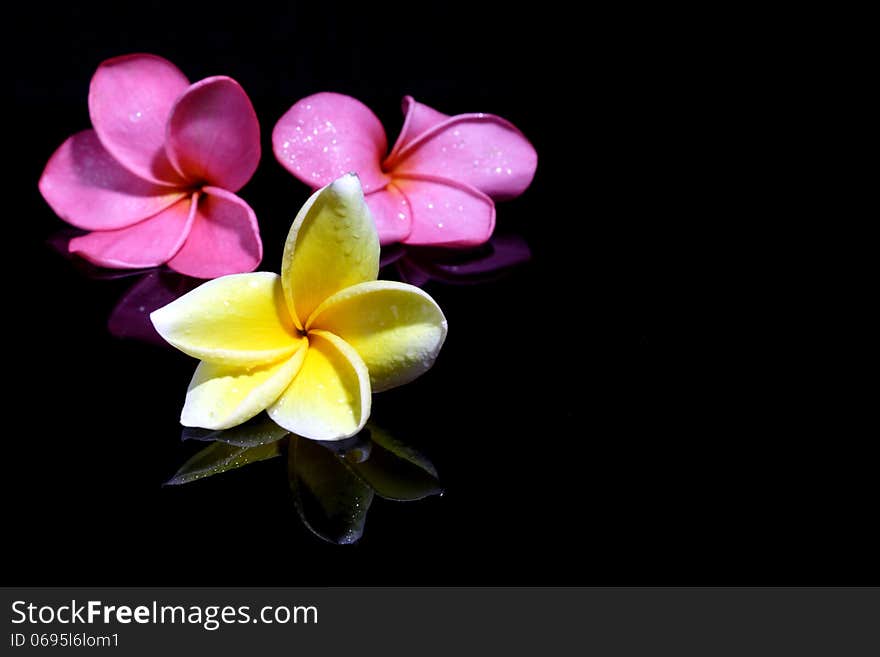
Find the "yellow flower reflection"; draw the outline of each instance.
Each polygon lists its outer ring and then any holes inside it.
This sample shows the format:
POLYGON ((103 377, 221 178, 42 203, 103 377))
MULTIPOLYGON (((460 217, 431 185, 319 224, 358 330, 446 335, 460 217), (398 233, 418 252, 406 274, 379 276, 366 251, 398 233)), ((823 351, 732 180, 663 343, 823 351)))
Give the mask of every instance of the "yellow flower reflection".
POLYGON ((273 421, 297 435, 319 440, 337 440, 352 436, 363 428, 371 412, 371 391, 382 391, 411 381, 431 367, 446 336, 447 324, 443 313, 431 297, 418 288, 402 283, 377 280, 380 250, 378 237, 357 177, 350 173, 314 193, 296 216, 285 245, 281 275, 263 272, 225 276, 204 284, 150 315, 159 334, 173 346, 201 360, 188 390, 180 421, 184 426, 222 429, 233 427, 266 410, 273 421))

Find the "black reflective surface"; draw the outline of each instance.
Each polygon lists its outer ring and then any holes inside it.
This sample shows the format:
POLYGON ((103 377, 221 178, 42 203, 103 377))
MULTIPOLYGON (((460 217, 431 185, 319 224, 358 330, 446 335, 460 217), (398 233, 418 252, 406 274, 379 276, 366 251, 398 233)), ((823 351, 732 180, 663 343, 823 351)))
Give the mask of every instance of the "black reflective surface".
POLYGON ((717 135, 729 122, 707 120, 698 88, 712 74, 634 18, 574 28, 554 10, 526 16, 482 5, 444 6, 422 21, 413 4, 359 12, 285 2, 283 10, 249 2, 231 13, 197 4, 144 2, 116 9, 81 6, 17 8, 7 27, 15 117, 6 127, 8 179, 4 192, 5 350, 11 398, 4 405, 4 580, 17 584, 682 584, 877 583, 875 553, 869 538, 876 514, 875 460, 867 458, 868 433, 845 430, 829 396, 816 393, 815 351, 780 329, 774 303, 732 236, 751 228, 707 182, 731 171, 697 149, 724 147, 717 135), (37 180, 50 154, 67 136, 89 126, 86 98, 91 72, 106 57, 137 51, 155 52, 174 61, 193 80, 212 74, 230 74, 248 91, 262 124, 262 165, 241 194, 257 212, 266 249, 262 269, 278 271, 284 235, 309 191, 274 162, 269 139, 274 122, 297 98, 323 89, 351 93, 376 111, 393 141, 401 124, 400 99, 406 93, 448 113, 484 110, 510 119, 534 142, 539 155, 538 177, 523 197, 498 205, 498 235, 527 245, 528 257, 496 277, 469 261, 437 261, 422 253, 399 253, 384 272, 423 284, 446 312, 450 334, 434 369, 413 384, 375 396, 373 420, 426 456, 441 475, 444 492, 410 504, 373 503, 359 543, 339 547, 317 538, 298 518, 283 458, 268 459, 186 486, 161 486, 192 453, 181 441, 178 415, 196 362, 155 342, 142 322, 149 300, 185 290, 187 283, 156 271, 121 277, 92 272, 61 256, 49 243, 63 226, 38 195, 37 180))
POLYGON ((412 502, 443 493, 438 473, 432 463, 420 452, 372 422, 354 437, 339 441, 314 441, 294 435, 276 424, 264 413, 238 426, 227 430, 183 429, 182 439, 208 443, 191 456, 165 484, 173 486, 189 484, 270 459, 286 457, 288 479, 294 504, 301 521, 316 537, 336 545, 352 545, 362 538, 367 517, 375 496, 391 501, 412 502))

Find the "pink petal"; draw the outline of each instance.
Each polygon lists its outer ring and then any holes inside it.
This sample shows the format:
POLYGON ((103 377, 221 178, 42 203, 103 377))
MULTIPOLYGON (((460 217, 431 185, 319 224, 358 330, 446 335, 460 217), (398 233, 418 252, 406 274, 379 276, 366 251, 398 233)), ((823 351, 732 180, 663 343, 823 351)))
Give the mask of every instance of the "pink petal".
POLYGON ((186 179, 208 183, 235 192, 245 185, 256 170, 260 157, 260 132, 258 120, 250 100, 239 84, 231 78, 219 76, 204 79, 194 84, 179 98, 171 111, 168 127, 166 146, 167 155, 174 166, 186 179))
POLYGON ((159 186, 139 178, 120 165, 102 146, 94 130, 87 130, 76 134, 66 140, 51 157, 39 182, 39 188, 45 200, 60 217, 72 225, 88 230, 110 230, 132 225, 159 212, 185 196, 184 192, 171 187, 159 186))
POLYGON ((532 145, 513 125, 497 116, 485 114, 461 114, 432 127, 412 140, 402 149, 393 163, 393 176, 404 173, 441 177, 469 185, 498 200, 513 198, 523 192, 529 185, 534 176, 537 163, 537 155, 532 145))
POLYGON ((377 190, 369 194, 365 198, 374 220, 379 236, 381 245, 389 244, 402 241, 408 236, 411 230, 411 215, 407 199, 394 184, 388 184, 385 189, 377 190))
POLYGON ((274 152, 279 162, 296 177, 314 188, 322 187, 346 173, 355 172, 359 175, 365 193, 384 187, 390 179, 382 170, 380 165, 387 148, 386 136, 381 124, 372 111, 359 101, 349 96, 328 92, 323 92, 305 98, 297 102, 283 115, 274 128, 272 138, 274 152))
POLYGON ((189 86, 189 80, 170 62, 154 55, 135 54, 108 59, 100 65, 92 79, 89 94, 89 109, 92 123, 103 145, 121 164, 139 176, 151 181, 180 184, 182 179, 169 162, 165 153, 166 126, 172 107, 177 99, 189 86))
POLYGON ((78 254, 90 262, 100 266, 115 268, 139 268, 156 266, 165 263, 176 254, 186 239, 194 220, 197 195, 181 200, 153 217, 131 226, 115 230, 93 232, 70 240, 69 252, 78 254))
POLYGON ((204 195, 200 197, 196 217, 186 242, 173 259, 168 262, 169 267, 180 273, 199 278, 214 278, 223 275, 253 271, 262 260, 262 245, 256 216, 248 204, 232 193, 215 187, 203 187, 204 195))
POLYGON ((456 182, 421 177, 395 178, 395 183, 408 199, 412 215, 412 231, 403 244, 457 247, 480 245, 489 239, 495 226, 495 208, 491 199, 477 190, 456 182))
POLYGON ((430 128, 444 121, 450 117, 424 104, 415 101, 413 97, 406 95, 403 100, 402 107, 405 117, 403 126, 396 142, 386 161, 386 167, 392 166, 395 159, 400 150, 407 145, 414 139, 430 128))

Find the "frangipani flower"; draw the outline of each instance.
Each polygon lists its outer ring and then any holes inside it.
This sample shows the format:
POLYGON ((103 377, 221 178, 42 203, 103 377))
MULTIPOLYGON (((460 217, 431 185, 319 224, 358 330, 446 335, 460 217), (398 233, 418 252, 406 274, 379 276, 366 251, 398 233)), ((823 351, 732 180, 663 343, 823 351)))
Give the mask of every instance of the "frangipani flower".
POLYGON ((402 103, 406 118, 396 143, 386 158, 387 140, 381 124, 371 110, 355 98, 335 93, 318 93, 298 101, 276 124, 272 138, 275 156, 290 173, 315 189, 351 170, 359 174, 382 244, 396 243, 458 247, 480 245, 490 238, 495 226, 494 200, 515 198, 528 187, 536 171, 537 155, 531 144, 514 126, 502 118, 487 114, 445 115, 407 96, 402 103))
POLYGON ((371 409, 371 392, 388 389, 413 380, 432 366, 446 336, 447 324, 442 312, 432 298, 418 288, 402 283, 376 280, 379 266, 379 240, 357 176, 348 174, 313 194, 297 215, 285 244, 281 275, 265 272, 225 276, 204 284, 150 315, 159 334, 177 349, 202 360, 190 384, 180 422, 185 426, 221 429, 234 427, 266 409, 272 420, 292 433, 315 440, 337 440, 355 435, 366 423, 371 409))
POLYGON ((111 59, 101 63, 91 81, 88 102, 93 129, 80 132, 67 139, 50 158, 38 186, 44 198, 59 216, 72 225, 93 232, 70 241, 69 250, 98 265, 115 268, 144 268, 164 264, 181 273, 202 278, 255 270, 262 257, 262 245, 254 211, 235 194, 252 176, 260 159, 260 134, 258 120, 249 99, 237 82, 225 76, 209 77, 192 85, 174 64, 155 55, 135 54, 111 59))

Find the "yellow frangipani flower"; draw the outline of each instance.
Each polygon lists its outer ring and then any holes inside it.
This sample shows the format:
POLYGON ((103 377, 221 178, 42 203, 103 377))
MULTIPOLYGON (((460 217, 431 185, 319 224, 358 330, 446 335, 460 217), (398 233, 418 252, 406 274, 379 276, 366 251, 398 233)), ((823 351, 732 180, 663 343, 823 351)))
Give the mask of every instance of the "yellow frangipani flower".
POLYGON ((348 174, 314 193, 296 216, 285 245, 281 275, 265 272, 230 275, 207 282, 150 315, 159 335, 181 351, 202 360, 190 384, 181 417, 183 426, 223 429, 235 426, 265 410, 276 423, 297 435, 319 440, 337 440, 352 436, 364 426, 370 414, 372 391, 382 391, 411 381, 431 367, 446 337, 447 324, 443 313, 431 297, 418 288, 402 283, 377 280, 380 250, 378 237, 357 176, 348 174))

